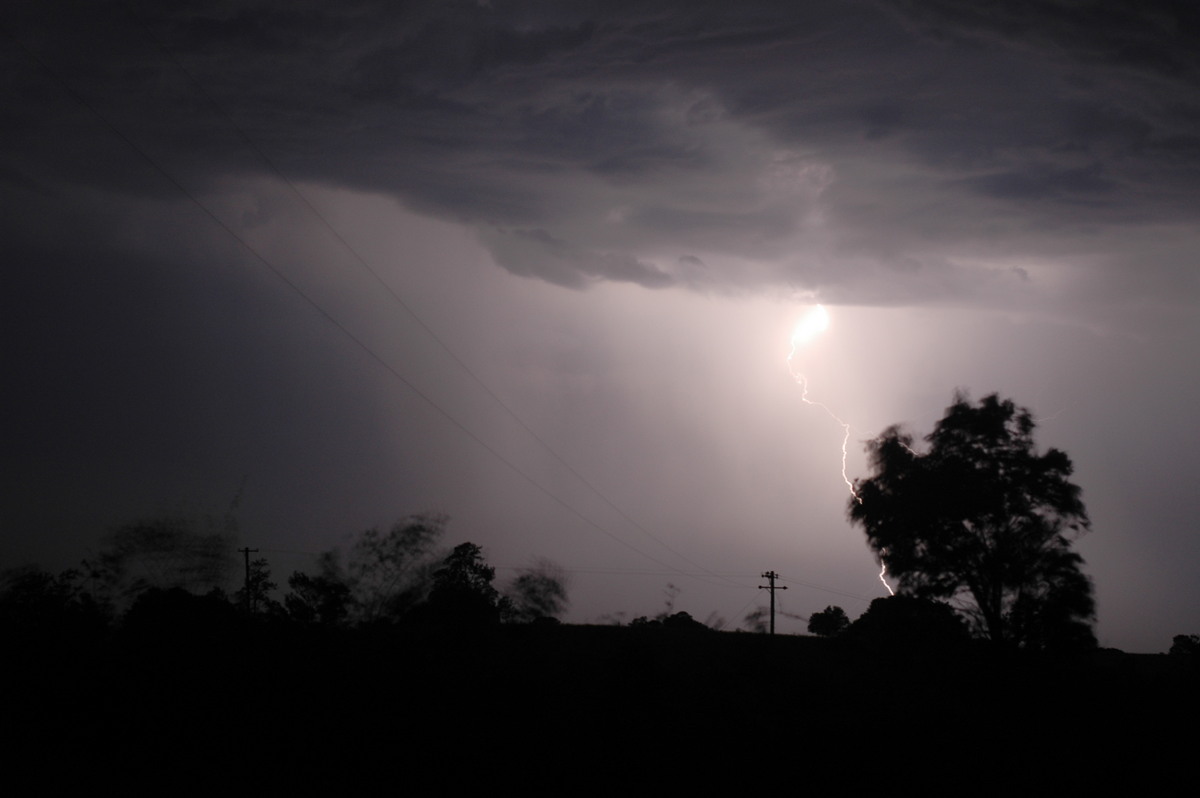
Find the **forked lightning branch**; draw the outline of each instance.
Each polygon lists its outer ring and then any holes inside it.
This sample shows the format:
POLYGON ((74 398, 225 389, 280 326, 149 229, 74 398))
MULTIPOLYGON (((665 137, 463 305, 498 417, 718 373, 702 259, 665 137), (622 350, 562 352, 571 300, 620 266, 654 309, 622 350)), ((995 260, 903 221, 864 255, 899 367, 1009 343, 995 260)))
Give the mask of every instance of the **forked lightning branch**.
MULTIPOLYGON (((809 386, 807 378, 797 365, 797 353, 829 327, 830 320, 828 312, 821 304, 812 307, 794 328, 790 342, 790 350, 787 358, 788 370, 795 381, 801 388, 801 400, 808 405, 821 408, 835 422, 842 427, 843 433, 841 445, 841 476, 853 499, 861 503, 861 499, 855 490, 854 485, 847 475, 847 454, 851 425, 834 413, 829 407, 822 403, 809 398, 809 386)), ((894 596, 894 591, 886 580, 886 564, 881 557, 879 579, 890 594, 894 596)))

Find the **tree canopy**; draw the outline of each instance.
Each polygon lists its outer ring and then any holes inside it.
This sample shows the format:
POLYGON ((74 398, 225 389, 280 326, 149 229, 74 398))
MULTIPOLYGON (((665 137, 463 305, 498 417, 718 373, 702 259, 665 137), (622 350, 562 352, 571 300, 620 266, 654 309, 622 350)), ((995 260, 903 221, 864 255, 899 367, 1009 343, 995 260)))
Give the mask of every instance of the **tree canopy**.
POLYGON ((487 564, 480 546, 466 541, 453 549, 433 573, 433 584, 426 605, 422 608, 427 619, 467 626, 485 626, 498 623, 507 609, 507 603, 492 584, 496 570, 487 564))
POLYGON ((510 582, 504 594, 511 608, 510 619, 517 622, 527 623, 547 619, 557 619, 567 609, 568 599, 566 573, 561 567, 549 560, 542 558, 529 567, 521 569, 517 576, 510 582))
POLYGON ((849 618, 841 607, 831 605, 819 612, 812 614, 808 622, 808 631, 816 635, 830 637, 838 635, 850 625, 849 618))
POLYGON ((850 521, 863 527, 870 545, 899 584, 901 592, 923 598, 949 600, 964 613, 976 631, 995 641, 1036 648, 1095 642, 1090 629, 1095 610, 1090 580, 1081 572, 1082 558, 1070 548, 1074 537, 1091 528, 1078 487, 1070 481, 1072 463, 1065 453, 1053 448, 1039 455, 1033 442, 1034 421, 1029 411, 993 394, 973 405, 961 392, 926 439, 927 452, 915 451, 913 437, 895 425, 867 444, 872 477, 855 482, 855 495, 849 502, 850 521))
POLYGON ((89 580, 102 587, 103 594, 118 604, 128 604, 144 591, 153 588, 168 590, 177 586, 197 595, 226 587, 235 572, 236 522, 230 510, 222 520, 211 516, 179 513, 146 518, 120 526, 106 535, 103 547, 95 558, 83 564, 89 580))

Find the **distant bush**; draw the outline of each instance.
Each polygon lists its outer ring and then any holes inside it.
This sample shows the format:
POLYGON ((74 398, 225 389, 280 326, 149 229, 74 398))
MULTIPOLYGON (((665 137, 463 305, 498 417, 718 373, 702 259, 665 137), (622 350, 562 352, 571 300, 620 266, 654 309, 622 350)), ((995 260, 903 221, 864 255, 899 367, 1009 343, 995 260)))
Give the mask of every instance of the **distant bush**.
POLYGON ((849 638, 891 648, 904 649, 930 649, 963 644, 969 640, 969 631, 960 616, 948 605, 941 602, 908 596, 897 595, 873 600, 867 611, 850 625, 845 634, 849 638))
POLYGON ((1200 635, 1178 635, 1173 638, 1173 643, 1170 649, 1169 653, 1174 656, 1179 656, 1194 657, 1200 654, 1200 635))
POLYGON ((836 636, 849 627, 850 622, 844 610, 837 606, 827 606, 825 610, 815 613, 809 618, 808 631, 813 634, 827 637, 836 636))

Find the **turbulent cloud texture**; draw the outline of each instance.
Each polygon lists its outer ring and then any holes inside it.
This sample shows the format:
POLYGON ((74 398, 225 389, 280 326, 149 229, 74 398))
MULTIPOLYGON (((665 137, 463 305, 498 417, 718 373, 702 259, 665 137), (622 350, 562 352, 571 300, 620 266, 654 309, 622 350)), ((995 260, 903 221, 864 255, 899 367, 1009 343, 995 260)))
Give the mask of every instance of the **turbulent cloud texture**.
POLYGON ((1010 396, 1040 418, 1040 441, 1071 453, 1097 531, 1079 544, 1096 578, 1103 640, 1148 651, 1196 628, 1195 528, 1199 383, 1193 363, 1200 295, 1200 13, 1185 3, 1064 0, 994 3, 859 0, 807 3, 648 0, 644 2, 208 0, 187 3, 21 0, 6 5, 0 61, 0 221, 5 248, 0 303, 4 477, 15 498, 4 506, 0 559, 73 561, 107 527, 189 500, 217 510, 244 485, 244 534, 273 557, 280 576, 345 533, 431 509, 515 568, 540 555, 574 566, 572 612, 589 619, 617 609, 652 614, 663 580, 691 579, 689 612, 738 618, 754 600, 756 574, 769 567, 866 601, 882 588, 861 538, 845 526, 845 486, 836 470, 843 428, 801 400, 783 358, 800 305, 827 304, 832 326, 798 358, 815 397, 851 423, 848 476, 865 475, 860 443, 896 421, 926 431, 958 387, 1010 396))
POLYGON ((290 178, 395 196, 414 210, 469 224, 505 269, 575 288, 603 280, 724 290, 789 285, 841 302, 886 304, 952 300, 991 304, 1066 303, 1083 285, 1115 302, 1131 298, 1122 271, 1146 271, 1136 294, 1175 299, 1192 249, 1200 151, 1195 12, 1177 4, 1029 3, 971 6, 954 3, 855 2, 794 6, 766 3, 649 3, 465 2, 313 4, 225 2, 172 5, 87 4, 64 26, 53 4, 31 4, 11 24, 22 49, 9 53, 10 94, 45 96, 20 114, 7 148, 9 181, 20 184, 55 170, 66 180, 151 192, 162 188, 127 184, 127 169, 93 158, 82 142, 64 157, 59 139, 95 123, 55 98, 59 78, 202 192, 218 179, 268 171, 225 122, 225 114, 290 178), (1129 237, 1153 238, 1161 256, 1148 262, 1129 237), (710 264, 706 270, 679 268, 689 257, 710 264), (1055 262, 1071 252, 1072 270, 1055 262))

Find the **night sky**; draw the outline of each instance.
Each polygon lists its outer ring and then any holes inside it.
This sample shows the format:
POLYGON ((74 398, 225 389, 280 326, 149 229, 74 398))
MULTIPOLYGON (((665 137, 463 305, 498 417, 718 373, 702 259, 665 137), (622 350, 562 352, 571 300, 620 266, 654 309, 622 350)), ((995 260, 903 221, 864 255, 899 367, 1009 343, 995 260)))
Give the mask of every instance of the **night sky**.
POLYGON ((885 592, 863 533, 847 523, 838 417, 851 424, 847 475, 868 476, 862 442, 897 422, 924 436, 961 387, 976 399, 995 391, 1034 412, 1038 445, 1068 452, 1094 526, 1077 544, 1096 587, 1100 644, 1135 651, 1166 651, 1173 635, 1200 632, 1200 378, 1195 345, 1200 342, 1200 11, 1174 2, 665 2, 36 2, 6 3, 0 29, 0 178, 3 471, 0 566, 77 564, 114 525, 162 513, 221 514, 240 491, 239 543, 261 548, 280 581, 353 533, 423 511, 449 514, 446 543, 479 542, 502 580, 540 556, 570 572, 573 622, 661 612, 668 582, 680 588, 673 608, 736 622, 766 598, 761 571, 784 575, 783 609, 801 616, 837 603, 853 618, 885 592), (831 324, 794 355, 817 407, 805 403, 787 362, 793 328, 820 302, 831 324))

